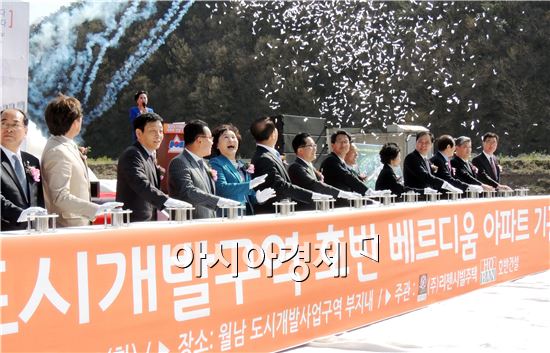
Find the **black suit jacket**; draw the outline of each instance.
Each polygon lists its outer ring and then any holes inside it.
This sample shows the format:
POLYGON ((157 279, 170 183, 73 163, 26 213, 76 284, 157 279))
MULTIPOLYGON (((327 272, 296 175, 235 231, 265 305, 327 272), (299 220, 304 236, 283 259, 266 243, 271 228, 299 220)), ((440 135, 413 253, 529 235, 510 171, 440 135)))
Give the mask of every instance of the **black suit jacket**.
POLYGON ((478 168, 478 178, 481 182, 489 185, 495 187, 495 188, 499 186, 500 176, 500 169, 498 163, 495 157, 495 163, 497 174, 493 172, 490 162, 483 152, 479 154, 479 155, 472 159, 472 164, 478 168))
POLYGON ((157 167, 153 166, 153 162, 146 150, 137 142, 129 147, 123 152, 119 158, 117 169, 117 181, 116 200, 124 203, 123 208, 133 210, 130 216, 131 222, 156 220, 156 210, 164 208, 164 204, 169 197, 160 190, 160 173, 157 167))
POLYGON ((391 190, 392 194, 399 196, 403 193, 407 191, 415 191, 423 194, 423 190, 406 187, 402 184, 401 184, 399 179, 389 164, 385 164, 380 172, 376 181, 375 188, 377 190, 391 190))
POLYGON ((429 169, 424 159, 419 152, 415 150, 407 155, 405 158, 403 167, 404 185, 411 188, 422 189, 429 187, 436 190, 440 190, 445 181, 433 175, 429 169))
POLYGON ((26 169, 29 167, 40 169, 39 160, 31 154, 21 151, 21 155, 26 177, 26 185, 28 197, 25 196, 16 176, 15 172, 7 155, 1 150, 1 163, 0 176, 1 180, 0 191, 1 215, 1 220, 0 231, 24 229, 27 223, 17 223, 17 220, 23 210, 27 208, 36 206, 40 207, 44 207, 44 198, 42 186, 42 181, 36 182, 26 169))
POLYGON ((270 187, 274 189, 276 193, 275 197, 267 201, 263 204, 259 204, 255 206, 255 214, 270 213, 276 212, 272 202, 278 202, 284 199, 290 198, 294 201, 298 201, 307 204, 312 204, 312 192, 303 188, 293 184, 281 160, 280 160, 265 148, 261 146, 257 146, 256 151, 251 161, 254 166, 255 171, 253 177, 257 177, 267 173, 267 178, 260 188, 262 189, 270 187))
MULTIPOLYGON (((340 190, 321 181, 313 170, 300 158, 296 158, 296 161, 289 166, 288 173, 293 184, 312 191, 315 192, 330 195, 336 199, 339 196, 340 190)), ((312 209, 313 204, 310 203, 306 205, 301 205, 300 209, 312 209)))
POLYGON ((463 182, 468 183, 466 184, 480 185, 482 184, 476 177, 477 174, 473 171, 475 167, 468 161, 465 161, 455 155, 451 160, 451 166, 455 169, 456 173, 455 177, 463 182))
POLYGON ((441 179, 446 181, 455 187, 456 187, 465 192, 469 185, 454 177, 452 170, 449 169, 449 165, 444 157, 440 152, 436 152, 434 156, 430 160, 437 168, 437 173, 436 171, 435 176, 441 179))
POLYGON ((321 166, 321 170, 324 177, 324 182, 340 190, 357 192, 364 195, 368 188, 346 165, 336 154, 332 153, 326 157, 321 166))

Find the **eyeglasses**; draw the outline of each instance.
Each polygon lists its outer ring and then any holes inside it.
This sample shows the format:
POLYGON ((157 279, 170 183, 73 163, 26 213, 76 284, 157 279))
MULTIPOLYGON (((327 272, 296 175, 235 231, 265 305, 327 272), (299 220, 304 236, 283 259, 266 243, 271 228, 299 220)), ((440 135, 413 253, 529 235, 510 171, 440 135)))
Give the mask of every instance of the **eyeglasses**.
POLYGON ((316 144, 307 144, 300 147, 307 148, 315 148, 313 149, 317 148, 317 145, 316 144))
POLYGON ((4 121, 2 121, 1 124, 1 128, 4 129, 15 129, 13 130, 19 129, 24 127, 24 124, 17 123, 11 124, 4 121))
POLYGON ((213 136, 199 135, 197 137, 207 138, 209 140, 213 140, 213 136))

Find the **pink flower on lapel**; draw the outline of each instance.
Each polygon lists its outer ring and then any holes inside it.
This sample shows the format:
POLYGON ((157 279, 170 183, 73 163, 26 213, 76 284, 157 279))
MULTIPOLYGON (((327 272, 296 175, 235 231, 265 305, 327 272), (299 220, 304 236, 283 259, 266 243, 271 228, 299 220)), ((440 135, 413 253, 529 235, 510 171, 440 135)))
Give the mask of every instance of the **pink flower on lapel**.
POLYGON ((29 162, 27 161, 25 166, 25 170, 27 174, 28 174, 33 178, 34 182, 40 182, 40 170, 37 168, 33 166, 30 166, 29 162))
POLYGON ((431 163, 430 162, 430 167, 432 171, 432 173, 437 173, 438 169, 439 168, 435 165, 431 163))
POLYGON ((216 182, 218 178, 217 171, 215 169, 211 168, 209 169, 209 173, 214 182, 216 182))
POLYGON ((475 165, 471 164, 470 165, 470 166, 474 174, 477 174, 478 173, 478 169, 475 165))
POLYGON ((452 176, 455 176, 456 174, 456 168, 452 167, 451 170, 452 176))
POLYGON ((253 164, 248 164, 248 166, 245 165, 246 171, 245 169, 246 173, 250 174, 254 174, 255 170, 255 168, 253 164))

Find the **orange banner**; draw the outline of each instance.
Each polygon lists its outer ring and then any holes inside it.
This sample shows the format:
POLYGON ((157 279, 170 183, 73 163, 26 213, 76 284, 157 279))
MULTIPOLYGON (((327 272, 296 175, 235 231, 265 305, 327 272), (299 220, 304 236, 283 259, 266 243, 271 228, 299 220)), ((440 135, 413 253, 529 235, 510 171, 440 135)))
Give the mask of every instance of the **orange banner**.
POLYGON ((274 351, 301 344, 315 338, 359 327, 473 290, 550 268, 550 196, 407 204, 356 210, 343 209, 322 213, 311 212, 287 217, 255 217, 232 221, 195 221, 184 224, 138 224, 116 230, 96 228, 61 230, 57 234, 37 235, 16 235, 3 233, 0 238, 0 351, 16 351, 163 352, 274 351))

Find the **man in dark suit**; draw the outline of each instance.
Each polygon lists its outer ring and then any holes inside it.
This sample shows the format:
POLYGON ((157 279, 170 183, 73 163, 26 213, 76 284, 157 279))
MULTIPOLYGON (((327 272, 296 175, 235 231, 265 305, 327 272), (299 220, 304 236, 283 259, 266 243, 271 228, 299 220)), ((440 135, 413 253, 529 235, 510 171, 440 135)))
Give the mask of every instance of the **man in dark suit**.
POLYGON ((215 195, 215 182, 217 178, 215 170, 211 169, 203 158, 211 154, 211 150, 213 143, 213 137, 211 132, 206 123, 200 120, 194 120, 184 126, 184 139, 185 147, 183 152, 171 161, 169 168, 169 193, 171 197, 189 202, 195 209, 193 212, 193 218, 213 218, 217 215, 215 211, 218 207, 233 206, 239 206, 240 202, 220 197, 215 195))
POLYGON ((332 151, 325 159, 321 165, 321 171, 324 177, 324 182, 340 190, 355 192, 364 195, 369 189, 351 170, 345 163, 344 159, 350 148, 351 141, 351 137, 345 130, 339 130, 331 135, 331 145, 332 151))
POLYGON ((500 184, 500 178, 501 168, 494 154, 498 146, 498 142, 499 138, 497 134, 490 132, 487 133, 482 136, 483 151, 479 155, 472 159, 472 163, 478 170, 478 179, 482 182, 498 189, 503 189, 512 190, 506 185, 500 184))
POLYGON ((254 177, 268 174, 263 186, 270 187, 275 190, 276 194, 275 198, 255 207, 257 214, 276 212, 272 202, 278 202, 284 199, 289 199, 303 203, 307 205, 312 205, 314 198, 331 197, 323 194, 313 192, 293 184, 283 163, 278 152, 274 147, 278 138, 278 131, 272 118, 268 117, 263 117, 254 121, 250 129, 252 136, 255 138, 257 145, 256 151, 251 161, 255 168, 254 177))
POLYGON ((163 138, 163 130, 162 119, 157 113, 145 113, 134 119, 133 124, 137 141, 123 152, 119 158, 117 169, 117 185, 116 200, 125 204, 123 208, 132 210, 130 217, 132 222, 157 220, 157 211, 159 211, 166 207, 191 207, 188 203, 170 198, 160 190, 160 168, 156 163, 156 151, 159 147, 163 138))
POLYGON ((439 178, 446 181, 455 187, 464 192, 469 188, 477 189, 478 185, 470 187, 470 185, 456 178, 455 175, 456 174, 451 165, 451 158, 454 154, 455 148, 455 143, 453 138, 449 135, 443 135, 438 138, 436 143, 437 151, 430 160, 432 164, 436 166, 437 170, 434 174, 439 178))
POLYGON ((434 139, 433 134, 428 131, 423 131, 418 133, 417 132, 415 151, 408 154, 405 158, 403 168, 404 183, 406 187, 421 189, 429 188, 435 190, 440 190, 459 191, 461 190, 454 187, 444 180, 435 176, 434 174, 436 167, 431 164, 427 157, 432 147, 434 139))
POLYGON ((483 183, 477 179, 478 169, 470 161, 472 147, 470 138, 465 136, 461 136, 454 140, 456 147, 455 156, 451 160, 451 165, 455 172, 455 177, 465 183, 480 186, 487 191, 492 191, 495 189, 491 186, 483 183))
POLYGON ((30 207, 44 207, 44 199, 40 174, 39 160, 31 154, 20 150, 21 145, 27 134, 29 121, 24 112, 18 109, 7 109, 0 112, 1 126, 1 175, 0 197, 1 205, 1 223, 0 230, 4 231, 22 229, 26 227, 26 222, 18 223, 17 221, 22 212, 30 207))
MULTIPOLYGON (((323 175, 315 169, 312 163, 316 156, 316 151, 317 145, 309 133, 300 133, 295 136, 292 142, 293 149, 297 157, 294 163, 289 166, 288 173, 292 183, 296 185, 318 193, 330 195, 334 198, 354 199, 355 195, 350 192, 340 190, 323 182, 323 175)), ((304 209, 311 208, 311 204, 301 204, 300 207, 304 209)))

